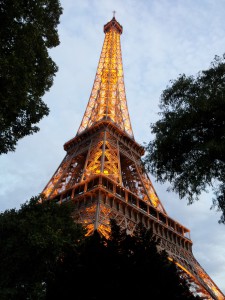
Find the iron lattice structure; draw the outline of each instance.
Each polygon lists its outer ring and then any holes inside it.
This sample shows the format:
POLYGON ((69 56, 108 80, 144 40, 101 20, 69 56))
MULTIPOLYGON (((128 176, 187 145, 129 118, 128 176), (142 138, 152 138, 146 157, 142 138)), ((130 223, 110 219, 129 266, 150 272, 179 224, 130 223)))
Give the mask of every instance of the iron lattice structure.
POLYGON ((96 229, 107 237, 110 231, 110 219, 114 218, 120 226, 132 234, 139 222, 143 223, 147 228, 151 228, 160 241, 159 247, 166 250, 169 256, 179 267, 185 271, 195 284, 197 292, 201 292, 205 299, 225 299, 223 294, 197 261, 192 252, 192 242, 190 238, 190 230, 168 216, 143 166, 141 158, 144 154, 144 148, 134 140, 127 104, 124 83, 120 36, 122 32, 122 27, 114 18, 104 26, 105 38, 90 98, 80 126, 75 137, 63 145, 67 154, 43 191, 46 198, 61 203, 71 201, 75 202, 74 219, 86 226, 88 235, 92 234, 96 229))

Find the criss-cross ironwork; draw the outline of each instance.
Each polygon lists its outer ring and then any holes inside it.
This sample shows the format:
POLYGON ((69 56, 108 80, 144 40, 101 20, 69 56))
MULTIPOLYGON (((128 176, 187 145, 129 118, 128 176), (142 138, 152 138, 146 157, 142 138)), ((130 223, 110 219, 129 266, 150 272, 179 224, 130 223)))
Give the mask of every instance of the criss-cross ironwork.
POLYGON ((93 86, 88 104, 76 136, 65 144, 64 148, 67 154, 43 191, 46 198, 59 203, 65 203, 72 200, 75 204, 75 209, 73 215, 75 221, 82 223, 86 228, 89 236, 96 229, 108 238, 110 230, 110 219, 114 218, 120 226, 132 234, 139 222, 152 229, 159 239, 159 248, 167 251, 169 258, 175 262, 195 283, 195 293, 199 292, 207 299, 215 299, 220 300, 225 299, 223 294, 212 280, 199 264, 192 253, 192 243, 189 230, 174 219, 170 218, 162 204, 142 163, 141 158, 144 154, 144 148, 135 141, 128 111, 124 82, 120 39, 123 29, 114 17, 104 27, 105 38, 93 86))

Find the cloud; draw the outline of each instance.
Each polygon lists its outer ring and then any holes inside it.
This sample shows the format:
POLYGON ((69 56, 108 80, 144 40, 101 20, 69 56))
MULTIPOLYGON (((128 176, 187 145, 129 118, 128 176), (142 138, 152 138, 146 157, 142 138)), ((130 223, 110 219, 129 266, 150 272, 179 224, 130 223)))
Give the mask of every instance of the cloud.
MULTIPOLYGON (((19 206, 31 197, 41 192, 50 179, 65 155, 62 145, 76 134, 86 107, 91 91, 104 38, 103 27, 112 17, 112 11, 116 9, 116 17, 124 29, 121 39, 126 92, 129 111, 135 137, 138 143, 147 142, 152 138, 149 125, 158 119, 160 95, 172 79, 176 79, 179 74, 195 75, 200 70, 207 69, 216 54, 221 56, 225 51, 225 24, 224 20, 225 10, 225 1, 207 0, 203 1, 155 0, 148 1, 140 0, 61 0, 64 10, 59 27, 59 32, 61 44, 50 52, 59 69, 54 81, 54 85, 44 97, 45 101, 50 108, 50 115, 40 122, 40 132, 21 140, 15 153, 0 156, 0 210, 19 206)), ((224 279, 225 269, 225 248, 224 225, 218 225, 219 214, 211 210, 211 196, 207 194, 203 195, 200 201, 188 207, 185 199, 179 200, 177 195, 166 191, 167 185, 160 185, 152 178, 154 186, 169 215, 191 230, 191 237, 194 243, 193 250, 195 256, 202 266, 225 294, 225 283, 224 279)))

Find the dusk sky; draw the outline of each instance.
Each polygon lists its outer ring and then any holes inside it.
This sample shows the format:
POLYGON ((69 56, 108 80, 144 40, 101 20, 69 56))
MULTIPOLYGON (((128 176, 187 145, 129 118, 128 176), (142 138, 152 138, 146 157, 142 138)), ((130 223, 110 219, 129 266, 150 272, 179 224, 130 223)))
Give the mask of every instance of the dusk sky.
MULTIPOLYGON (((123 27, 121 41, 125 86, 129 112, 135 138, 138 143, 142 144, 153 139, 149 125, 159 119, 159 105, 161 92, 170 84, 170 80, 176 79, 180 74, 195 75, 200 71, 208 68, 216 55, 221 56, 225 53, 225 0, 88 0, 62 0, 63 13, 58 28, 60 40, 60 45, 49 53, 59 68, 52 87, 49 92, 45 94, 44 99, 50 109, 50 114, 39 123, 40 131, 33 135, 25 137, 19 142, 15 152, 0 156, 0 210, 19 208, 21 204, 42 191, 66 154, 63 148, 63 144, 76 135, 79 126, 89 99, 104 39, 103 26, 112 19, 112 11, 116 10, 116 19, 123 27)), ((152 182, 161 201, 170 217, 176 220, 191 230, 191 238, 193 242, 193 254, 203 268, 220 289, 225 293, 225 225, 218 224, 220 213, 211 208, 213 193, 203 193, 199 201, 191 205, 187 205, 187 199, 180 200, 176 194, 167 191, 169 184, 160 185, 150 174, 152 182)))

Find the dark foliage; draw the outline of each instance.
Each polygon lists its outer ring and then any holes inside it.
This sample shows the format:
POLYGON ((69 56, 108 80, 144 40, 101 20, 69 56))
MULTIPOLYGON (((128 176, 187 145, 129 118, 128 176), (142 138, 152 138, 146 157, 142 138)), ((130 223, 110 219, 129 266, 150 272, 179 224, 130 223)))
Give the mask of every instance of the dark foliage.
POLYGON ((0 214, 0 299, 3 300, 45 299, 46 290, 48 285, 52 282, 55 277, 57 266, 63 261, 64 257, 67 253, 73 253, 73 260, 77 255, 77 246, 84 237, 84 231, 81 226, 76 224, 71 217, 72 206, 60 206, 52 202, 45 202, 42 204, 37 204, 39 199, 35 196, 30 202, 23 204, 19 210, 12 209, 0 214))
POLYGON ((176 80, 172 82, 171 86, 164 90, 161 97, 160 112, 161 119, 151 126, 152 132, 155 136, 154 140, 146 146, 147 154, 145 158, 145 162, 150 172, 161 182, 169 181, 171 184, 171 189, 179 194, 180 198, 188 197, 189 204, 198 199, 202 191, 206 191, 210 187, 215 193, 215 198, 212 205, 222 212, 220 222, 225 223, 225 55, 221 58, 216 56, 209 69, 201 72, 195 77, 182 75, 176 80))
POLYGON ((66 299, 89 300, 94 299, 98 300, 109 299, 127 299, 131 300, 144 299, 185 299, 194 300, 201 299, 190 294, 189 285, 175 265, 168 260, 165 252, 158 253, 157 248, 157 243, 151 232, 140 226, 133 237, 127 234, 112 220, 112 233, 109 241, 102 237, 96 231, 93 236, 88 237, 81 248, 79 263, 68 258, 66 265, 64 263, 57 276, 53 287, 49 292, 47 299, 66 299))
POLYGON ((36 198, 21 206, 19 210, 10 210, 0 214, 0 300, 57 300, 62 299, 66 300, 73 299, 80 300, 127 299, 131 300, 144 299, 181 299, 198 300, 189 292, 189 285, 185 278, 175 265, 168 260, 166 253, 157 251, 157 241, 151 232, 140 225, 133 236, 127 235, 112 219, 111 226, 112 230, 109 240, 102 237, 96 230, 92 236, 85 237, 85 230, 79 225, 74 222, 71 216, 73 205, 60 205, 50 202, 39 203, 36 198))
POLYGON ((49 55, 48 50, 59 45, 59 39, 57 31, 57 27, 62 10, 59 0, 0 0, 0 105, 0 154, 15 150, 16 146, 18 140, 39 130, 35 125, 45 116, 49 114, 49 109, 42 100, 42 96, 49 90, 53 83, 53 78, 58 68, 49 55))

